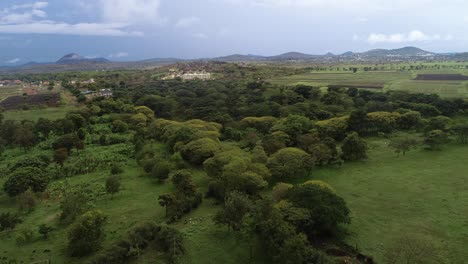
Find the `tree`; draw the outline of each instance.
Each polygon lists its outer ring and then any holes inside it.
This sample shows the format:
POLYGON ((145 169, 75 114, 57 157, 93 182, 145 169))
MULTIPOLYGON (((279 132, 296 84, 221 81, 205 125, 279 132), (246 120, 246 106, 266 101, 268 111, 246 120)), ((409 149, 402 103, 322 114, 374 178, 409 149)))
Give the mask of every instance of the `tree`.
POLYGON ((53 122, 48 119, 40 117, 36 123, 35 128, 36 131, 42 134, 44 138, 48 138, 50 133, 53 129, 53 122))
POLYGON ((201 165, 207 159, 215 155, 221 148, 219 143, 209 138, 203 138, 193 141, 182 147, 181 152, 183 158, 189 161, 193 164, 197 165, 201 165))
POLYGON ((120 164, 116 163, 113 163, 111 167, 111 171, 110 171, 112 175, 115 175, 123 173, 124 171, 120 164))
POLYGON ((366 131, 367 127, 368 120, 367 117, 367 113, 364 109, 359 109, 352 112, 348 120, 348 130, 350 131, 354 131, 360 134, 364 133, 366 131))
POLYGON ((53 228, 52 227, 45 224, 41 224, 38 229, 39 234, 40 234, 45 238, 43 239, 47 239, 49 234, 49 233, 53 231, 53 228))
POLYGON ((62 168, 64 163, 68 158, 68 150, 65 148, 59 148, 54 151, 54 155, 53 157, 54 161, 60 165, 62 168))
POLYGON ((259 163, 266 163, 268 158, 268 157, 264 149, 261 145, 258 145, 254 147, 252 151, 252 162, 259 163))
POLYGON ((32 147, 36 142, 36 136, 33 131, 32 127, 25 124, 24 124, 20 126, 15 130, 15 137, 14 142, 21 147, 26 150, 32 147))
POLYGON ((274 201, 278 202, 286 197, 286 195, 289 189, 290 189, 294 186, 291 184, 279 182, 273 187, 272 192, 272 197, 274 201))
POLYGON ((278 180, 282 180, 291 179, 296 177, 300 177, 304 176, 309 172, 313 165, 313 162, 310 155, 300 149, 294 148, 286 148, 280 150, 268 158, 267 165, 273 177, 278 180))
POLYGON ((115 133, 124 133, 128 130, 128 126, 127 123, 126 123, 121 120, 114 120, 112 124, 112 131, 115 133))
POLYGON ((166 160, 160 160, 156 162, 151 171, 151 176, 160 181, 158 182, 163 182, 168 178, 173 166, 172 167, 172 163, 166 160))
POLYGON ((289 115, 288 117, 280 119, 272 128, 272 132, 279 131, 283 132, 289 135, 292 140, 296 140, 296 138, 300 135, 305 133, 312 128, 312 122, 306 117, 298 115, 289 115))
POLYGON ((120 177, 113 175, 109 177, 108 177, 106 181, 105 188, 106 186, 106 191, 109 195, 110 193, 113 199, 114 194, 119 192, 121 187, 120 177))
POLYGON ((286 219, 288 219, 297 227, 311 238, 315 237, 317 235, 329 235, 335 233, 339 224, 348 224, 351 220, 349 215, 350 211, 345 202, 342 198, 338 196, 332 191, 317 184, 304 184, 300 185, 297 185, 287 191, 285 200, 291 204, 287 210, 284 210, 286 219), (289 214, 288 212, 294 212, 293 214, 289 214))
POLYGON ((56 140, 53 144, 53 148, 55 149, 59 149, 63 148, 67 149, 67 154, 70 155, 71 153, 71 149, 76 146, 76 145, 79 140, 79 138, 74 134, 66 134, 62 136, 56 139, 56 140))
POLYGON ((223 209, 222 209, 216 213, 213 219, 216 224, 222 225, 226 225, 230 229, 237 231, 239 231, 242 226, 244 217, 250 212, 252 206, 252 202, 250 200, 245 194, 235 191, 229 194, 226 198, 223 209))
POLYGON ((461 144, 467 144, 468 142, 468 123, 464 123, 466 124, 458 124, 452 127, 452 129, 455 133, 457 138, 457 141, 461 144))
POLYGON ((440 150, 442 145, 448 142, 448 137, 446 133, 444 131, 440 130, 432 130, 434 131, 430 131, 424 140, 424 144, 428 145, 429 149, 432 150, 440 150))
POLYGON ((356 132, 352 132, 346 137, 341 148, 342 150, 342 156, 343 160, 353 161, 357 160, 366 159, 367 157, 367 150, 368 148, 366 142, 362 139, 360 138, 356 132))
POLYGON ((4 184, 4 189, 10 197, 16 196, 30 189, 34 192, 41 192, 45 191, 50 180, 48 176, 39 168, 31 167, 24 167, 16 170, 10 174, 4 184))
POLYGON ((188 196, 192 195, 196 193, 196 187, 193 183, 192 178, 192 174, 187 170, 178 170, 171 174, 171 178, 172 182, 175 186, 178 192, 188 196))
POLYGON ((71 256, 76 257, 80 257, 85 256, 93 252, 99 248, 101 243, 104 238, 104 232, 103 227, 106 222, 106 217, 101 211, 97 210, 92 210, 94 211, 89 211, 84 214, 74 223, 70 229, 68 236, 68 251, 71 256))
POLYGON ((402 152, 403 156, 409 151, 414 148, 415 148, 419 145, 419 141, 415 138, 410 136, 396 136, 398 137, 393 137, 390 141, 389 146, 394 149, 395 153, 399 156, 402 152))
POLYGON ((87 191, 83 189, 77 189, 79 190, 69 191, 65 192, 64 196, 60 204, 60 207, 62 211, 60 215, 60 222, 64 224, 69 224, 73 222, 76 218, 85 212, 90 208, 90 200, 87 194, 87 191))

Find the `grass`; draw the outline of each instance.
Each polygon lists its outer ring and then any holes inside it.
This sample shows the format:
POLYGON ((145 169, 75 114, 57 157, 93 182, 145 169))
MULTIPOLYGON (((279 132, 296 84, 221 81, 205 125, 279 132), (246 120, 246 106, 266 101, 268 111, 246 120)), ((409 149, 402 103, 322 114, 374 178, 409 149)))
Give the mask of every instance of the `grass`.
MULTIPOLYGON (((370 146, 369 161, 345 163, 341 168, 321 168, 314 171, 311 178, 323 180, 331 184, 338 194, 344 198, 352 212, 352 224, 347 228, 350 234, 347 239, 349 244, 358 246, 365 254, 373 256, 378 263, 383 263, 383 255, 388 246, 405 234, 422 236, 432 241, 441 257, 441 263, 463 263, 467 256, 464 248, 468 243, 468 182, 466 176, 468 164, 462 161, 468 159, 468 146, 446 145, 442 151, 428 151, 421 149, 410 152, 405 156, 398 157, 387 147, 388 141, 384 139, 372 139, 368 141, 370 146)), ((108 217, 108 222, 105 227, 107 234, 102 248, 108 248, 114 241, 125 236, 130 229, 137 224, 146 221, 164 222, 165 210, 158 203, 158 195, 173 191, 172 183, 161 184, 145 175, 130 157, 125 166, 125 171, 121 176, 123 189, 112 198, 106 194, 100 195, 94 204, 95 208, 101 209, 108 217)), ((24 218, 24 222, 14 230, 0 233, 0 257, 21 260, 27 263, 50 259, 55 263, 85 263, 91 260, 93 256, 82 259, 67 258, 66 249, 68 227, 58 224, 59 206, 59 199, 42 200, 35 210, 24 218), (43 239, 36 232, 34 241, 20 246, 16 244, 15 237, 18 231, 25 227, 30 227, 35 233, 39 225, 45 223, 52 225, 55 229, 47 240, 43 239)), ((205 199, 200 207, 184 217, 174 225, 184 234, 187 253, 180 259, 180 263, 248 263, 250 258, 248 244, 236 234, 213 224, 212 217, 220 207, 212 199, 205 199)), ((101 191, 109 174, 108 168, 93 173, 75 176, 68 179, 70 186, 86 183, 101 191)), ((191 168, 195 184, 200 187, 200 191, 205 192, 208 184, 208 178, 203 170, 191 168)), ((98 155, 110 155, 112 146, 89 145, 84 152, 98 155)), ((149 250, 135 263, 162 263, 160 254, 149 250)), ((0 211, 16 211, 15 202, 4 194, 0 194, 0 211)), ((250 263, 266 263, 258 244, 254 244, 253 257, 250 263)), ((6 151, 5 156, 11 162, 28 153, 15 149, 6 151)), ((166 147, 157 142, 154 147, 164 154, 166 147)), ((301 183, 309 179, 298 179, 296 183, 301 183)), ((49 153, 37 148, 34 152, 49 153)), ((5 181, 0 177, 0 185, 5 181)))
POLYGON ((21 121, 22 120, 26 120, 37 121, 41 117, 47 118, 51 120, 55 120, 57 119, 64 118, 67 113, 77 108, 70 106, 62 106, 60 107, 53 107, 41 109, 27 110, 12 111, 8 111, 4 112, 5 119, 21 121))
POLYGON ((441 263, 464 263, 468 255, 465 248, 468 243, 468 180, 467 176, 468 164, 462 161, 468 160, 468 146, 445 146, 442 151, 428 151, 421 149, 410 152, 405 156, 398 157, 388 149, 386 140, 373 140, 371 143, 370 160, 362 162, 347 163, 341 168, 326 168, 315 171, 312 178, 327 181, 344 198, 352 212, 352 224, 348 227, 351 234, 347 241, 352 245, 357 245, 365 254, 373 256, 380 263, 384 263, 383 254, 389 246, 404 235, 415 235, 430 239, 436 247, 441 258, 441 263))
POLYGON ((417 93, 436 94, 446 98, 454 98, 463 97, 468 98, 468 81, 431 81, 409 80, 402 80, 391 83, 387 86, 385 90, 404 90, 417 93))

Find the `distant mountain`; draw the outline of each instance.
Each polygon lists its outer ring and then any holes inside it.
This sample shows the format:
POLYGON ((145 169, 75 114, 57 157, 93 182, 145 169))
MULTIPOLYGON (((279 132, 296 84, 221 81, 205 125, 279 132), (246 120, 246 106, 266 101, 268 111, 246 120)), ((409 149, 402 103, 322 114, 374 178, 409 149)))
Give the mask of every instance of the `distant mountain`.
POLYGON ((361 55, 371 56, 376 57, 395 56, 409 57, 422 56, 430 56, 435 55, 435 53, 423 50, 419 48, 413 47, 403 47, 403 48, 387 50, 385 49, 376 49, 361 53, 361 55))
POLYGON ((55 63, 60 64, 70 64, 86 62, 90 62, 103 63, 108 62, 110 61, 104 58, 87 58, 75 53, 70 53, 72 54, 68 54, 61 58, 55 63))
POLYGON ((336 55, 330 52, 323 55, 313 55, 297 52, 289 52, 273 56, 264 56, 248 54, 247 55, 235 54, 221 57, 196 59, 157 58, 140 61, 118 62, 110 61, 104 58, 87 58, 75 53, 68 54, 61 58, 56 63, 43 63, 31 62, 23 65, 7 66, 0 67, 0 74, 25 73, 35 73, 77 71, 112 70, 137 69, 147 69, 182 62, 205 61, 230 62, 267 62, 272 63, 279 62, 296 63, 294 62, 314 63, 369 62, 394 62, 417 61, 432 61, 436 60, 441 61, 455 60, 460 61, 468 61, 468 53, 437 53, 426 51, 416 47, 405 47, 397 49, 376 49, 360 53, 355 53, 350 51, 336 55))
POLYGON ((305 60, 313 58, 318 56, 314 55, 306 54, 298 52, 287 52, 289 53, 279 54, 281 55, 271 56, 267 58, 270 60, 305 60))

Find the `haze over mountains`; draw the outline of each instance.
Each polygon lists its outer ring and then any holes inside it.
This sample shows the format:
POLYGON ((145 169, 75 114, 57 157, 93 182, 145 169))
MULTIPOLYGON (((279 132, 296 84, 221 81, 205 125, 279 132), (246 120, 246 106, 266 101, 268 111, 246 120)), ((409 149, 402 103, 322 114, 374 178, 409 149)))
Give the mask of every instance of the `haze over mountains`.
POLYGON ((139 61, 133 61, 121 62, 111 61, 105 58, 87 58, 75 53, 71 53, 64 56, 55 62, 47 62, 43 63, 31 62, 23 65, 8 67, 0 67, 0 74, 19 73, 55 72, 64 71, 103 70, 136 69, 154 67, 171 64, 179 62, 202 61, 231 62, 296 62, 323 63, 352 62, 367 62, 416 61, 447 60, 468 60, 468 53, 452 53, 444 54, 427 51, 414 47, 404 47, 397 49, 375 49, 360 53, 357 53, 349 51, 342 54, 335 54, 329 53, 322 55, 314 55, 297 52, 288 52, 283 54, 271 56, 233 54, 228 56, 211 58, 190 59, 166 58, 157 58, 139 61))

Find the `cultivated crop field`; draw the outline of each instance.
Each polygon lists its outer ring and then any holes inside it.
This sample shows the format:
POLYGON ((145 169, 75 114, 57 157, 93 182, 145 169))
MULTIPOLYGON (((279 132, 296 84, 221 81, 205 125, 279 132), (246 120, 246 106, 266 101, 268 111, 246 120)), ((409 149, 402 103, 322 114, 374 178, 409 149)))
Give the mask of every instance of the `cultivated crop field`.
POLYGON ((385 84, 393 81, 405 79, 411 79, 412 77, 411 73, 407 72, 391 71, 381 71, 377 72, 360 72, 356 73, 348 72, 312 72, 305 74, 282 77, 272 79, 271 82, 275 84, 286 85, 292 85, 305 84, 315 86, 342 85, 345 86, 349 85, 349 86, 365 88, 375 88, 379 87, 383 88, 385 84))
POLYGON ((2 86, 4 87, 0 87, 0 101, 1 101, 9 96, 20 95, 23 93, 23 89, 19 86, 2 86))
POLYGON ((358 73, 333 71, 327 72, 312 72, 305 74, 287 76, 275 78, 270 80, 273 84, 293 86, 302 84, 321 87, 330 86, 337 86, 363 88, 386 91, 395 90, 402 90, 417 93, 434 93, 446 98, 468 98, 468 81, 464 80, 468 76, 462 75, 456 71, 441 70, 440 72, 434 71, 412 71, 382 71, 356 72, 358 73), (418 79, 418 74, 422 74, 418 79))

